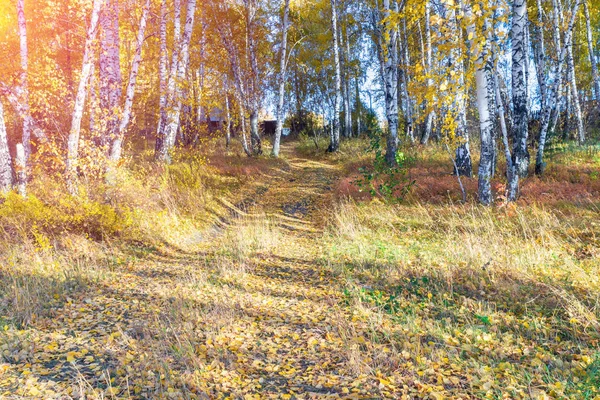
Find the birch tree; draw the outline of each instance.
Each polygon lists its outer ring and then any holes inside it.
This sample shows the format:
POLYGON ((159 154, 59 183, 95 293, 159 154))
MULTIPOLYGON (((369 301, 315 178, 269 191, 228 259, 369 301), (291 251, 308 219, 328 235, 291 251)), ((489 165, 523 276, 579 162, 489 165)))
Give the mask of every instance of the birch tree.
POLYGON ((12 178, 11 157, 9 149, 6 127, 2 102, 0 102, 0 192, 6 192, 10 190, 12 186, 12 178))
POLYGON ((332 40, 333 52, 333 58, 335 74, 335 91, 333 113, 332 124, 333 124, 330 136, 330 143, 327 152, 336 152, 339 150, 340 132, 340 117, 342 98, 342 92, 341 72, 340 61, 340 52, 338 40, 338 28, 337 5, 337 0, 331 0, 331 21, 333 41, 332 40))
MULTIPOLYGON (((485 205, 490 205, 493 201, 493 197, 491 189, 491 180, 493 173, 493 164, 495 150, 493 136, 493 126, 490 108, 490 99, 489 95, 492 91, 488 87, 488 75, 490 72, 489 67, 491 64, 488 59, 489 56, 488 23, 487 15, 479 16, 483 21, 481 32, 477 32, 471 9, 467 4, 465 14, 469 22, 467 29, 468 37, 476 39, 469 40, 470 47, 473 49, 476 69, 475 75, 477 106, 479 117, 481 148, 480 162, 478 173, 478 189, 479 201, 485 205)), ((487 13, 484 9, 483 13, 487 13)))
POLYGON ((169 79, 166 119, 162 145, 159 151, 159 159, 167 163, 171 162, 170 153, 174 146, 178 129, 179 129, 182 104, 182 86, 180 83, 185 79, 189 61, 189 48, 194 20, 194 16, 196 5, 196 0, 188 0, 186 12, 186 20, 183 34, 180 41, 179 50, 179 57, 178 62, 172 61, 177 67, 171 66, 171 75, 169 79))
MULTIPOLYGON (((580 144, 584 144, 586 137, 583 120, 577 82, 573 51, 573 31, 570 32, 567 32, 565 40, 565 45, 567 49, 567 65, 568 79, 572 96, 573 109, 575 116, 577 127, 577 137, 580 144)), ((577 14, 581 0, 576 0, 572 11, 577 14)))
POLYGON ((87 84, 89 79, 93 61, 92 57, 93 49, 93 45, 97 35, 100 10, 105 0, 94 0, 92 9, 92 13, 87 33, 79 85, 72 114, 70 131, 67 144, 66 173, 65 171, 67 188, 72 195, 76 194, 77 169, 80 131, 87 90, 87 84))
POLYGON ((526 32, 527 18, 527 7, 526 0, 514 0, 512 7, 512 22, 510 31, 510 35, 512 46, 512 92, 513 120, 512 135, 514 139, 513 162, 520 177, 524 177, 528 175, 529 158, 529 154, 527 146, 528 134, 528 94, 526 76, 527 61, 529 44, 527 40, 526 32))
POLYGON ((111 143, 109 162, 107 173, 107 180, 110 184, 114 182, 114 169, 121 157, 123 139, 130 122, 132 114, 132 110, 139 68, 141 62, 142 48, 144 43, 146 27, 150 6, 150 0, 146 0, 140 20, 136 41, 136 51, 131 66, 128 85, 126 89, 122 114, 120 119, 117 133, 111 143))
MULTIPOLYGON (((383 89, 385 100, 385 112, 387 123, 387 143, 385 159, 389 166, 393 166, 397 164, 396 158, 398 146, 398 50, 398 30, 390 20, 393 11, 393 5, 390 0, 383 0, 383 19, 378 22, 380 26, 375 33, 378 42, 379 52, 380 69, 383 83, 383 89)), ((379 10, 375 10, 374 13, 379 13, 379 10)))
POLYGON ((595 51, 593 43, 594 43, 589 9, 588 7, 587 0, 583 0, 583 5, 584 15, 586 23, 586 35, 588 47, 588 51, 591 68, 592 78, 592 82, 594 90, 595 97, 598 108, 600 109, 600 76, 599 76, 597 63, 595 51))
MULTIPOLYGON (((427 93, 431 92, 434 83, 432 76, 433 70, 432 57, 431 24, 431 0, 427 0, 425 4, 425 30, 426 52, 426 59, 427 89, 427 93)), ((421 141, 422 144, 427 144, 431 136, 432 129, 435 116, 435 111, 432 110, 427 113, 425 124, 425 129, 421 141)), ((426 109, 431 106, 426 99, 425 104, 426 109)), ((435 103, 435 96, 434 101, 435 103)))
POLYGON ((101 29, 99 67, 100 95, 100 106, 105 129, 102 133, 101 138, 101 146, 107 146, 118 136, 120 109, 122 94, 122 79, 120 63, 119 11, 118 0, 105 0, 104 6, 101 11, 100 22, 101 29))
POLYGON ((167 7, 166 0, 161 0, 159 35, 160 46, 159 49, 159 65, 158 69, 159 75, 159 114, 156 132, 156 145, 155 149, 157 157, 160 153, 164 139, 164 126, 166 119, 167 93, 168 65, 167 40, 167 7))
POLYGON ((26 21, 24 9, 24 0, 17 0, 17 7, 20 47, 20 56, 21 70, 19 86, 21 97, 21 101, 23 113, 23 124, 22 141, 24 149, 25 159, 27 160, 31 153, 31 139, 32 121, 30 109, 29 98, 28 71, 28 53, 27 34, 26 21))
MULTIPOLYGON (((553 83, 549 86, 546 103, 542 109, 541 126, 539 141, 536 157, 536 162, 535 171, 537 175, 542 175, 545 169, 544 154, 547 136, 551 120, 552 114, 555 109, 558 102, 558 95, 561 82, 560 78, 563 74, 564 62, 568 52, 569 43, 572 43, 572 37, 578 11, 581 1, 576 0, 571 14, 568 26, 565 33, 564 45, 559 50, 559 56, 552 75, 554 79, 553 83)), ((557 8, 555 5, 555 13, 557 8)))
POLYGON ((280 67, 278 79, 278 100, 276 114, 277 123, 272 152, 273 157, 279 157, 281 136, 283 127, 284 113, 285 89, 287 62, 287 38, 289 26, 289 18, 290 0, 283 0, 282 34, 279 67, 280 67))

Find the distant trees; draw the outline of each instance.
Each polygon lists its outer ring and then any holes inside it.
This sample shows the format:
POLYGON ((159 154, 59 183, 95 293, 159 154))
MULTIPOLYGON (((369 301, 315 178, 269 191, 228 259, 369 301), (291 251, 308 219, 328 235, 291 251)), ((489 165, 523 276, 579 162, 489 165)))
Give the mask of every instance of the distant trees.
POLYGON ((451 151, 454 174, 470 177, 478 160, 478 198, 482 204, 492 204, 497 194, 492 191, 492 178, 503 179, 498 167, 505 169, 506 197, 510 202, 519 198, 519 180, 529 175, 529 154, 535 154, 535 174, 544 174, 546 149, 551 141, 574 140, 584 144, 592 132, 587 126, 596 122, 588 117, 600 111, 600 80, 598 70, 599 4, 585 0, 456 0, 426 0, 419 3, 391 0, 316 0, 309 2, 285 0, 162 0, 139 2, 73 0, 73 6, 38 0, 16 0, 14 9, 15 25, 0 32, 10 39, 0 45, 0 53, 6 58, 18 53, 20 62, 3 64, 0 85, 5 137, 0 137, 1 166, 8 166, 1 185, 9 187, 31 171, 35 153, 48 151, 62 159, 68 191, 76 194, 78 178, 85 172, 80 157, 97 158, 87 163, 102 171, 107 183, 114 183, 127 138, 138 138, 137 129, 128 134, 133 121, 143 127, 144 135, 156 139, 155 159, 168 163, 176 146, 198 146, 208 117, 216 118, 229 149, 237 138, 247 156, 261 155, 266 145, 258 121, 272 112, 277 122, 271 154, 278 157, 287 108, 295 131, 318 131, 329 136, 329 151, 337 151, 344 142, 364 130, 366 117, 381 114, 386 146, 385 162, 394 168, 402 146, 426 145, 435 140, 451 151), (22 143, 25 168, 15 165, 23 162, 16 149, 22 143), (362 103, 368 93, 374 110, 362 103), (474 143, 480 146, 474 157, 471 153, 474 143), (27 25, 27 18, 42 22, 27 25))

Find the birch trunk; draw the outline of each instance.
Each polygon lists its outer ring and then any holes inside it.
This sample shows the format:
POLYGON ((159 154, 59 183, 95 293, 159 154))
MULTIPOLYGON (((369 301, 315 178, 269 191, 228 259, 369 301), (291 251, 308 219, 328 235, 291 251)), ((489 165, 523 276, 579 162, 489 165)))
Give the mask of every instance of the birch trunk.
POLYGON ((25 154, 25 160, 28 160, 31 153, 31 141, 32 119, 30 113, 28 77, 28 54, 27 35, 26 20, 24 10, 24 0, 17 0, 17 7, 18 21, 20 44, 20 60, 21 64, 20 85, 21 98, 24 116, 23 121, 22 141, 25 154))
MULTIPOLYGON (((176 73, 170 77, 169 86, 169 90, 170 94, 167 103, 168 106, 163 145, 160 152, 160 159, 165 162, 170 163, 170 153, 174 146, 180 122, 182 103, 182 89, 180 85, 176 85, 176 81, 184 81, 189 61, 189 48, 194 21, 194 16, 196 5, 196 0, 188 0, 186 12, 186 21, 183 34, 181 40, 179 54, 180 56, 177 65, 176 73)), ((173 72, 173 65, 170 70, 173 72)))
POLYGON ((118 135, 118 131, 121 97, 122 99, 122 78, 120 64, 119 14, 117 0, 105 0, 105 6, 101 12, 100 23, 102 31, 100 43, 99 69, 100 87, 100 106, 104 122, 105 129, 101 137, 101 146, 109 146, 111 141, 118 135))
MULTIPOLYGON (((88 104, 89 122, 89 127, 90 137, 95 141, 99 139, 98 132, 98 126, 99 114, 98 116, 99 101, 98 80, 96 74, 95 66, 92 62, 88 87, 88 92, 89 100, 88 104)), ((98 145, 101 145, 100 141, 96 141, 98 145)))
POLYGON ((159 67, 159 119, 157 125, 155 153, 158 155, 164 140, 164 125, 166 120, 167 86, 168 55, 167 52, 167 11, 166 0, 161 0, 160 25, 159 30, 160 44, 159 67))
POLYGON ((20 99, 20 89, 18 86, 12 89, 8 87, 0 82, 0 93, 6 96, 6 98, 9 103, 23 121, 27 121, 27 123, 31 130, 31 133, 42 142, 47 142, 47 137, 45 131, 40 127, 37 124, 30 114, 26 112, 27 110, 23 107, 23 103, 20 99))
POLYGON ((252 153, 248 145, 246 123, 244 109, 242 103, 242 99, 238 99, 239 107, 239 115, 242 134, 241 140, 243 149, 247 156, 250 157, 252 156, 252 153))
MULTIPOLYGON (((206 121, 203 105, 203 99, 205 78, 205 65, 206 43, 206 33, 205 31, 206 27, 204 21, 200 23, 202 30, 200 42, 200 65, 198 71, 198 99, 196 121, 198 125, 204 124, 206 121)), ((196 144, 198 135, 197 134, 193 144, 196 144)))
POLYGON ((346 131, 347 137, 352 137, 353 133, 352 113, 351 102, 350 100, 351 96, 351 77, 350 44, 348 32, 350 26, 347 26, 345 32, 345 48, 346 52, 345 61, 346 59, 345 78, 346 98, 345 102, 346 106, 347 114, 345 117, 345 121, 346 131))
POLYGON ((328 148, 328 152, 336 152, 339 150, 340 130, 340 112, 342 100, 341 90, 342 91, 340 60, 340 55, 338 39, 337 3, 337 0, 331 0, 332 14, 331 20, 333 40, 334 61, 335 75, 335 89, 333 124, 330 136, 330 144, 328 148))
POLYGON ((15 169, 15 174, 17 178, 17 189, 19 193, 23 198, 27 196, 26 184, 27 186, 27 164, 24 146, 20 142, 16 146, 15 169))
POLYGON ((290 0, 283 0, 284 4, 282 27, 282 37, 280 57, 280 70, 278 78, 278 101, 276 113, 277 122, 273 146, 272 153, 274 157, 279 157, 281 136, 283 127, 284 112, 285 90, 286 71, 287 63, 286 61, 287 57, 287 39, 289 24, 289 18, 290 0))
MULTIPOLYGON (((173 111, 174 104, 173 103, 176 89, 178 69, 178 65, 180 61, 182 44, 181 35, 181 0, 174 0, 173 23, 173 44, 170 67, 168 68, 168 72, 165 72, 166 78, 166 87, 163 111, 160 115, 160 120, 158 126, 159 131, 157 136, 161 142, 159 146, 157 142, 157 149, 156 159, 169 162, 168 154, 170 150, 169 141, 172 140, 168 136, 167 130, 169 129, 169 113, 173 111)), ((166 40, 165 47, 164 57, 168 59, 166 48, 166 40)), ((172 139, 174 143, 176 131, 172 139)))
POLYGON ((226 123, 226 149, 229 149, 231 140, 231 115, 230 108, 229 95, 227 92, 225 95, 225 101, 226 123))
POLYGON ((362 131, 362 119, 361 121, 362 103, 360 97, 359 84, 359 80, 358 73, 355 79, 355 101, 356 117, 357 129, 356 136, 358 137, 361 135, 362 131))
MULTIPOLYGON (((427 0, 425 6, 425 25, 426 47, 426 72, 428 76, 427 81, 427 88, 428 92, 431 91, 433 84, 433 80, 431 76, 432 72, 432 53, 431 30, 431 0, 427 0)), ((435 116, 435 111, 429 111, 426 118, 425 126, 425 130, 421 139, 421 144, 427 144, 431 136, 432 129, 435 116)), ((427 108, 431 105, 425 102, 425 107, 427 108)))
MULTIPOLYGON (((456 149, 454 164, 455 170, 455 174, 459 177, 461 176, 472 177, 473 170, 468 131, 467 130, 467 96, 465 90, 465 71, 463 62, 461 62, 462 56, 460 48, 457 46, 451 52, 451 63, 454 67, 455 74, 456 93, 453 106, 456 112, 457 123, 456 134, 458 141, 458 145, 456 149)), ((455 9, 453 7, 450 11, 450 17, 449 22, 453 31, 456 33, 457 38, 461 37, 458 16, 455 9)))
MULTIPOLYGON (((575 66, 573 54, 573 30, 567 32, 567 36, 565 40, 565 44, 567 48, 567 62, 569 78, 568 76, 572 97, 572 104, 577 126, 577 137, 580 144, 585 142, 586 138, 578 90, 576 76, 575 66)), ((573 11, 576 14, 580 6, 581 0, 576 0, 573 11)), ((570 26, 569 29, 573 29, 570 26)))
POLYGON ((5 123, 3 106, 0 101, 0 193, 2 192, 7 193, 11 188, 13 183, 12 178, 11 158, 9 150, 6 127, 5 123))
POLYGON ((538 84, 540 88, 541 104, 545 104, 547 88, 546 83, 546 54, 545 50, 544 27, 543 13, 542 0, 537 0, 537 19, 534 31, 535 39, 533 42, 533 50, 538 84))
POLYGON ((586 28, 588 47, 589 57, 591 66, 592 78, 593 85, 594 89, 595 99, 600 109, 600 79, 597 65, 596 56, 594 51, 592 30, 591 26, 589 9, 588 8, 587 0, 584 0, 583 3, 584 14, 586 22, 586 28))
POLYGON ((513 18, 510 32, 510 36, 512 45, 512 88, 513 118, 512 135, 514 139, 513 163, 520 177, 524 177, 528 175, 529 155, 527 146, 528 134, 528 99, 526 75, 526 69, 529 44, 526 40, 527 10, 526 0, 515 0, 513 3, 512 12, 513 18))
POLYGON ((519 175, 517 174, 513 164, 508 135, 508 130, 506 124, 505 109, 501 97, 501 93, 499 88, 498 75, 497 69, 495 67, 494 70, 493 77, 498 115, 502 134, 502 138, 506 162, 507 174, 507 179, 508 183, 507 188, 507 200, 512 202, 516 200, 518 192, 519 175))
POLYGON ((413 109, 411 100, 408 89, 409 81, 408 68, 410 65, 410 58, 408 44, 408 39, 406 27, 406 18, 403 18, 403 37, 402 56, 402 64, 405 66, 401 72, 402 78, 402 94, 404 99, 403 103, 405 108, 404 110, 406 127, 405 125, 406 135, 413 145, 415 141, 413 119, 413 109))
MULTIPOLYGON (((547 97, 547 104, 543 108, 542 119, 539 143, 536 156, 535 174, 540 175, 545 171, 544 155, 546 140, 553 111, 557 112, 556 108, 561 80, 555 78, 553 84, 550 85, 547 97)), ((572 40, 573 31, 579 6, 580 6, 580 0, 576 0, 573 9, 567 30, 565 33, 564 46, 561 48, 559 58, 553 74, 554 77, 561 77, 563 72, 564 60, 568 51, 569 44, 572 40)))
POLYGON ((386 111, 386 116, 388 127, 387 145, 385 158, 388 165, 393 166, 397 165, 396 159, 398 144, 398 32, 389 20, 393 10, 389 0, 383 0, 383 18, 382 28, 383 32, 379 31, 380 34, 378 38, 381 44, 381 53, 380 60, 384 90, 386 111))
POLYGON ((66 178, 67 188, 70 194, 75 195, 77 191, 76 189, 79 142, 81 123, 85 101, 88 82, 93 61, 92 59, 93 45, 97 34, 100 10, 105 0, 94 0, 90 24, 88 28, 79 85, 72 114, 71 129, 68 137, 66 165, 66 178))
POLYGON ((252 0, 244 0, 246 11, 247 20, 246 24, 247 30, 247 55, 249 59, 251 73, 249 89, 249 99, 250 113, 249 117, 250 127, 250 136, 253 154, 257 155, 262 154, 262 142, 260 134, 258 121, 259 117, 260 97, 259 70, 256 50, 255 23, 254 19, 256 12, 257 3, 252 0))
MULTIPOLYGON (((474 50, 476 61, 476 71, 475 75, 476 85, 477 107, 479 115, 481 146, 481 151, 480 162, 478 172, 478 195, 480 203, 486 205, 490 205, 493 201, 493 196, 491 188, 491 180, 493 175, 494 159, 495 152, 494 141, 493 126, 490 109, 490 91, 488 87, 488 70, 489 40, 482 43, 476 43, 470 39, 470 45, 474 50)), ((477 34, 474 21, 467 29, 469 36, 475 38, 477 34)), ((488 36, 487 31, 489 29, 487 19, 484 19, 482 27, 482 37, 488 36)), ((472 12, 467 6, 466 11, 466 15, 469 20, 473 20, 472 12)))
POLYGON ((139 25, 136 44, 136 51, 132 63, 130 72, 128 85, 126 91, 122 115, 119 125, 117 134, 111 144, 109 164, 107 170, 107 183, 114 183, 114 170, 121 157, 123 139, 131 119, 133 102, 134 98, 137 79, 139 68, 141 61, 142 48, 144 43, 147 20, 150 8, 150 0, 146 0, 142 13, 139 25))

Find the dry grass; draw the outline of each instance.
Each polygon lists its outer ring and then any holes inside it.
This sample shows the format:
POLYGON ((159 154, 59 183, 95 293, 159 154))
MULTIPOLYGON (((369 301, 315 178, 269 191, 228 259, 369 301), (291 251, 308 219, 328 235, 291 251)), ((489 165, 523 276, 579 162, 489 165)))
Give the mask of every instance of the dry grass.
MULTIPOLYGON (((598 212, 581 209, 575 217, 537 207, 496 210, 470 206, 392 206, 379 203, 361 204, 346 202, 340 205, 326 238, 328 251, 324 257, 336 272, 344 276, 349 307, 357 318, 364 321, 362 333, 372 335, 362 347, 350 342, 347 348, 349 362, 356 366, 357 373, 385 370, 389 373, 400 366, 413 365, 421 380, 435 386, 453 364, 464 371, 465 375, 450 373, 457 381, 442 379, 446 396, 466 390, 485 396, 509 393, 515 397, 528 397, 528 384, 537 392, 582 399, 587 365, 593 362, 600 337, 600 266, 596 259, 600 244, 596 239, 598 212), (556 363, 560 368, 541 366, 535 359, 536 355, 551 364, 556 363), (576 355, 563 353, 565 347, 576 351, 576 355), (582 367, 577 361, 580 356, 588 363, 582 367), (509 387, 499 373, 511 379, 509 387), (490 376, 477 368, 490 368, 490 376), (381 359, 386 359, 388 366, 382 366, 381 359), (382 341, 386 346, 373 345, 382 341)), ((342 336, 357 337, 356 326, 345 321, 338 325, 342 336)))
MULTIPOLYGON (((251 160, 213 146, 203 155, 179 153, 173 166, 164 169, 142 157, 122 167, 117 188, 107 188, 97 182, 84 182, 82 198, 66 198, 60 182, 47 177, 32 182, 28 201, 10 194, 0 206, 0 328, 0 378, 0 394, 36 398, 76 397, 101 398, 205 398, 259 396, 325 395, 389 398, 502 398, 593 398, 598 395, 600 324, 600 252, 598 210, 592 201, 568 201, 560 194, 553 202, 493 208, 452 204, 444 190, 455 184, 454 177, 444 177, 439 187, 419 179, 420 187, 407 204, 393 205, 374 200, 361 203, 346 198, 341 185, 353 191, 351 171, 368 161, 365 140, 345 143, 339 155, 305 154, 322 162, 296 160, 297 166, 265 157, 251 160), (304 199, 309 205, 305 219, 281 215, 283 208, 304 199), (339 192, 332 205, 327 178, 334 173, 346 176, 331 188, 339 192), (419 201, 430 194, 432 202, 419 201), (45 372, 59 383, 50 383, 45 372)), ((445 174, 446 154, 434 149, 424 151, 412 176, 427 170, 445 174)), ((524 191, 545 184, 558 186, 571 171, 555 162, 542 182, 525 181, 524 191)), ((598 161, 586 153, 577 156, 575 171, 598 161)), ((590 174, 583 184, 588 190, 595 181, 590 174)))

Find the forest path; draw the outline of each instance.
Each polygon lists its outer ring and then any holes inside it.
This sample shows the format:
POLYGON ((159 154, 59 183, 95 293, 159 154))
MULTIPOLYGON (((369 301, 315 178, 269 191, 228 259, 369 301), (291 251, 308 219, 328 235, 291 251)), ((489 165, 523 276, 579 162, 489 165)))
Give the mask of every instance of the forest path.
POLYGON ((80 398, 84 392, 93 398, 317 398, 375 395, 385 388, 374 376, 361 375, 352 361, 352 352, 356 350, 354 318, 343 304, 343 286, 323 261, 321 245, 326 215, 333 205, 331 187, 340 172, 334 164, 301 157, 293 150, 293 143, 282 146, 284 162, 243 187, 242 201, 235 205, 228 204, 232 214, 212 236, 194 235, 203 238, 193 251, 182 250, 174 243, 161 250, 131 247, 129 257, 116 260, 113 265, 93 267, 94 277, 78 284, 66 299, 57 298, 50 317, 41 317, 25 330, 11 336, 9 343, 11 358, 1 374, 0 394, 39 398, 80 398))

